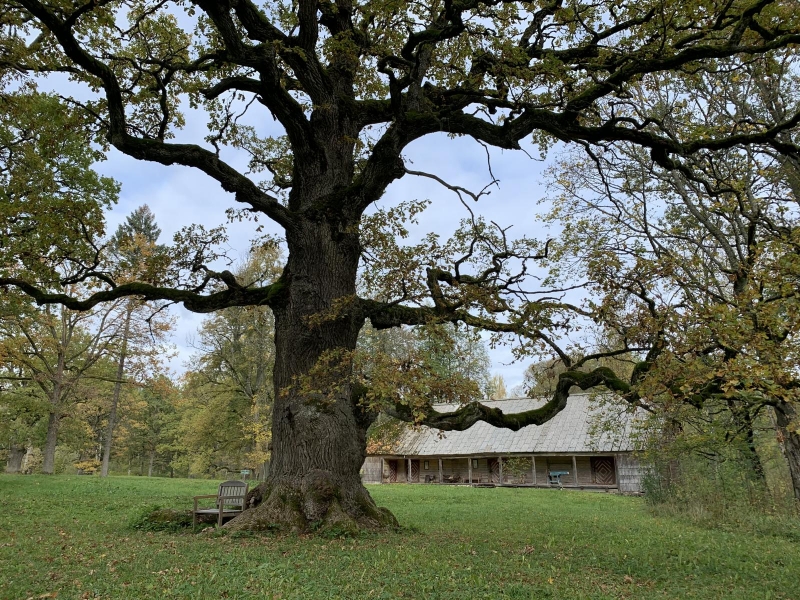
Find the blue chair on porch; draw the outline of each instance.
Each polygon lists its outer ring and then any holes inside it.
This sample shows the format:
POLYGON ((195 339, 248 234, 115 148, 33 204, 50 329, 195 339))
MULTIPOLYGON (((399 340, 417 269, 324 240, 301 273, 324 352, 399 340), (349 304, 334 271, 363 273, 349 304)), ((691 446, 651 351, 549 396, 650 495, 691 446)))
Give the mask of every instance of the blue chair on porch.
POLYGON ((548 480, 550 485, 558 484, 559 489, 563 489, 562 476, 569 475, 569 471, 548 471, 548 480))

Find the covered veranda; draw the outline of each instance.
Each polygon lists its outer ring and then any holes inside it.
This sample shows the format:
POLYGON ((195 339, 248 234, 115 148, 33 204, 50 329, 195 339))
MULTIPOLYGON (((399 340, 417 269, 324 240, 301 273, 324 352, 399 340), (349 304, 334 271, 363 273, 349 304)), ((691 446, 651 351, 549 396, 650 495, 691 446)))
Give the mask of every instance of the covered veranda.
POLYGON ((448 456, 380 456, 380 482, 385 483, 414 483, 530 487, 571 487, 585 489, 618 490, 617 462, 612 454, 600 455, 530 455, 467 456, 456 457, 448 456))
MULTIPOLYGON (((588 394, 574 394, 569 397, 566 407, 549 421, 541 425, 530 425, 515 431, 497 428, 481 420, 465 431, 439 431, 423 426, 401 425, 390 439, 375 445, 366 458, 362 471, 364 483, 405 483, 535 487, 557 487, 584 489, 616 490, 622 493, 641 493, 642 468, 634 453, 635 448, 630 435, 635 415, 623 404, 613 408, 609 403, 595 402, 588 394), (614 428, 597 427, 609 419, 614 421, 614 428)), ((540 407, 547 399, 519 398, 483 402, 490 408, 498 408, 509 414, 519 413, 540 407)), ((457 405, 436 405, 440 412, 456 411, 457 405)))

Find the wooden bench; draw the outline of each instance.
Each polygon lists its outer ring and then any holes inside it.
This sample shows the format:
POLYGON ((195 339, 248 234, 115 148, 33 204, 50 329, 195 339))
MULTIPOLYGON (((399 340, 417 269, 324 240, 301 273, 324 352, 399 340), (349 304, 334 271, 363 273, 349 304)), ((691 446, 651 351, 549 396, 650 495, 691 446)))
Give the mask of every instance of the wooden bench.
POLYGON ((198 515, 218 515, 217 524, 221 527, 225 518, 232 518, 240 514, 245 509, 245 498, 249 487, 246 482, 233 480, 222 482, 219 486, 217 494, 196 496, 194 497, 193 518, 193 525, 197 525, 198 515), (216 500, 214 508, 198 508, 198 501, 212 498, 216 500))

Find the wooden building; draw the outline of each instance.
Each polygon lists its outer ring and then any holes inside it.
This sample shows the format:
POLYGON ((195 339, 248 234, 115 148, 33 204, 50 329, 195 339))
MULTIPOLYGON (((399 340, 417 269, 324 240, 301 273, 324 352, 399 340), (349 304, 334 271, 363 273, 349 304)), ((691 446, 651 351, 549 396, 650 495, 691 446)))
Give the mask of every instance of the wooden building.
MULTIPOLYGON (((634 449, 631 439, 632 414, 623 410, 614 413, 614 432, 605 431, 597 425, 601 410, 587 393, 570 395, 566 408, 550 421, 540 426, 532 425, 515 432, 478 422, 466 431, 443 432, 425 427, 402 426, 394 439, 369 453, 361 472, 365 483, 426 483, 580 488, 640 494, 642 470, 633 453, 634 449)), ((541 406, 542 400, 524 398, 484 402, 489 406, 499 408, 507 413, 523 412, 541 406)), ((438 405, 438 411, 456 410, 456 405, 438 405)))

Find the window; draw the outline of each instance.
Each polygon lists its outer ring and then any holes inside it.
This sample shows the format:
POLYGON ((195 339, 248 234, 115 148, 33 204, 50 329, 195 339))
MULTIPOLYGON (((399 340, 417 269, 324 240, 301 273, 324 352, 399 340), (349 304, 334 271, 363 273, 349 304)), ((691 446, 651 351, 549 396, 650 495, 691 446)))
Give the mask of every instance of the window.
POLYGON ((424 462, 424 470, 429 470, 429 462, 430 461, 426 460, 424 462))
POLYGON ((473 469, 477 469, 478 467, 478 459, 472 459, 472 467, 473 469))

